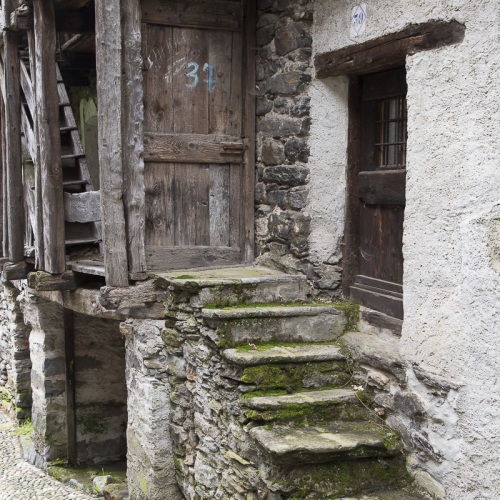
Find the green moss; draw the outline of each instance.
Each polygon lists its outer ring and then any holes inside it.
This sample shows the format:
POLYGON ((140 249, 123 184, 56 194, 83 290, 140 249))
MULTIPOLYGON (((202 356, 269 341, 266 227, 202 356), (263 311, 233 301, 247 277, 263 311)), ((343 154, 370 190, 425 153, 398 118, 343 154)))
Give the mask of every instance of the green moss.
POLYGON ((34 429, 33 424, 30 419, 31 418, 26 418, 26 419, 18 428, 14 430, 14 434, 18 436, 24 436, 31 439, 34 429))
POLYGON ((245 416, 251 420, 269 422, 280 424, 286 423, 300 426, 315 425, 320 423, 329 422, 337 420, 344 421, 359 421, 365 419, 369 415, 369 411, 362 406, 350 403, 339 404, 317 403, 318 404, 311 403, 303 404, 295 403, 282 404, 279 408, 263 411, 258 411, 252 410, 245 412, 245 416))
POLYGON ((359 304, 351 300, 342 300, 331 304, 336 308, 344 313, 346 317, 346 324, 344 328, 344 333, 351 331, 358 331, 359 317, 359 304))
POLYGON ((334 362, 322 362, 316 363, 294 364, 258 365, 245 368, 242 377, 242 382, 258 386, 258 390, 262 391, 266 391, 282 389, 288 392, 295 392, 303 387, 305 379, 310 380, 315 380, 317 385, 326 385, 325 383, 321 384, 321 381, 328 379, 330 384, 341 385, 347 382, 351 378, 350 374, 346 372, 346 364, 342 361, 336 361, 334 362))
POLYGON ((320 500, 336 499, 340 497, 356 495, 368 491, 383 488, 397 488, 408 485, 409 479, 403 460, 399 459, 363 459, 351 461, 341 461, 323 465, 319 464, 301 467, 287 471, 286 476, 278 475, 273 480, 288 491, 292 491, 290 499, 301 500, 305 498, 320 500))
POLYGON ((186 274, 187 275, 181 275, 174 277, 174 279, 185 280, 196 279, 196 277, 195 276, 186 274))

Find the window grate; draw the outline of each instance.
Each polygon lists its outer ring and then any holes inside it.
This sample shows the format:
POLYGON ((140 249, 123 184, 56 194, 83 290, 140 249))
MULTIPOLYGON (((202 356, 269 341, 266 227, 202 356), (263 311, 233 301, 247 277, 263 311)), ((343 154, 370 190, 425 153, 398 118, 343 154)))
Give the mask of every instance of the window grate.
POLYGON ((406 164, 407 122, 407 109, 405 96, 394 97, 380 100, 378 104, 377 134, 378 142, 374 145, 377 147, 378 167, 385 169, 398 169, 405 168, 406 164))

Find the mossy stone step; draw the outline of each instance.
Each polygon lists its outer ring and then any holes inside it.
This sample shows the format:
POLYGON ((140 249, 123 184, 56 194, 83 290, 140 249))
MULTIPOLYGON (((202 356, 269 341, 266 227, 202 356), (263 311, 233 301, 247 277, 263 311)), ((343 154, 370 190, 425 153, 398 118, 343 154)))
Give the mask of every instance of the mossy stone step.
POLYGON ((250 397, 243 402, 251 410, 244 413, 251 420, 271 422, 300 422, 305 424, 341 420, 349 421, 354 420, 361 420, 369 416, 369 411, 361 404, 354 391, 347 389, 328 389, 273 396, 250 397))
POLYGON ((202 315, 206 323, 213 328, 217 328, 219 335, 227 341, 235 343, 256 342, 299 342, 331 342, 336 340, 342 335, 348 324, 349 315, 344 309, 335 307, 335 305, 309 305, 290 304, 286 305, 257 305, 245 307, 223 308, 202 308, 202 315))
POLYGON ((354 496, 342 497, 341 500, 423 500, 424 497, 412 491, 411 492, 409 487, 408 489, 393 490, 385 491, 373 492, 369 494, 354 496))
POLYGON ((273 363, 301 363, 331 361, 344 361, 345 357, 337 345, 325 344, 302 344, 304 345, 285 346, 276 346, 269 348, 259 349, 253 350, 227 349, 222 352, 222 356, 229 361, 241 366, 252 366, 273 363))
POLYGON ((355 459, 373 457, 385 457, 394 456, 399 453, 399 447, 396 443, 395 433, 378 426, 364 422, 356 422, 352 423, 340 423, 317 427, 293 428, 286 426, 276 426, 270 429, 263 427, 256 427, 250 430, 250 434, 270 456, 273 463, 280 465, 291 465, 299 463, 323 463, 335 460, 355 459))

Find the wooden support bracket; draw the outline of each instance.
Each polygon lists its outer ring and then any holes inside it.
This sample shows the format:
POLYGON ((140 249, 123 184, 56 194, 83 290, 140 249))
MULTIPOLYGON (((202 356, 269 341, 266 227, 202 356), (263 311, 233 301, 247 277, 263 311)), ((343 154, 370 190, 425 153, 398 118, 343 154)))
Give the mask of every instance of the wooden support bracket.
POLYGON ((9 262, 5 262, 3 266, 1 282, 5 283, 10 281, 26 279, 28 275, 33 269, 32 265, 24 261, 21 261, 16 263, 9 262))
POLYGON ((73 272, 69 271, 64 273, 55 275, 47 273, 43 271, 39 271, 28 274, 28 286, 38 291, 50 291, 73 290, 77 289, 79 285, 73 272))

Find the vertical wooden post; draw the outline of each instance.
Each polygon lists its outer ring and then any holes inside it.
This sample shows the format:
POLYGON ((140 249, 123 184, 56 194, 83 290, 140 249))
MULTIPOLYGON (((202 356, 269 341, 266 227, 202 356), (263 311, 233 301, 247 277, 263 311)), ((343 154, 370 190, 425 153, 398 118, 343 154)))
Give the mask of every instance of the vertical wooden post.
MULTIPOLYGON (((36 158, 34 158, 35 176, 35 211, 36 223, 34 228, 35 244, 35 266, 39 269, 43 269, 45 265, 45 258, 43 228, 43 210, 42 187, 42 176, 39 153, 38 126, 37 122, 38 116, 36 105, 33 110, 33 131, 35 136, 36 148, 36 158)), ((30 30, 28 33, 28 44, 30 60, 30 70, 33 93, 36 99, 36 56, 34 32, 30 30)))
POLYGON ((126 211, 129 266, 129 273, 138 273, 146 271, 146 263, 144 242, 145 198, 143 147, 143 97, 141 43, 141 9, 139 0, 122 0, 122 9, 123 59, 124 63, 123 72, 123 120, 122 127, 123 149, 124 189, 126 211))
POLYGON ((4 60, 5 106, 6 166, 8 245, 8 257, 13 262, 18 262, 24 259, 24 228, 25 224, 22 170, 21 127, 20 69, 20 64, 18 50, 18 38, 17 33, 8 29, 10 22, 10 15, 17 5, 16 0, 3 0, 4 47, 4 60))
POLYGON ((103 222, 104 256, 106 275, 107 286, 128 286, 128 269, 127 246, 124 199, 122 124, 122 59, 121 0, 95 0, 96 20, 96 44, 99 154, 102 218, 103 222))
POLYGON ((76 466, 77 460, 76 425, 76 404, 75 381, 75 369, 74 364, 75 358, 74 335, 74 328, 73 311, 65 308, 64 313, 65 350, 66 372, 66 402, 67 440, 68 444, 67 455, 68 463, 73 466, 76 466))
POLYGON ((8 210, 7 203, 8 199, 7 194, 6 158, 5 117, 5 107, 3 95, 0 99, 0 132, 1 152, 2 184, 1 183, 2 194, 2 256, 8 256, 8 222, 7 218, 8 210))
POLYGON ((57 88, 56 65, 55 57, 56 47, 56 34, 54 5, 52 0, 33 0, 36 63, 35 67, 37 119, 39 151, 42 186, 41 192, 43 204, 43 230, 45 254, 44 259, 44 270, 50 273, 57 274, 63 273, 66 269, 65 256, 65 239, 62 168, 59 117, 59 100, 57 88))
POLYGON ((256 78, 255 61, 256 43, 255 39, 256 19, 256 2, 250 0, 246 0, 246 6, 244 31, 245 35, 245 67, 244 88, 245 92, 243 113, 244 111, 243 133, 245 138, 247 138, 250 146, 246 151, 245 158, 245 171, 243 183, 243 192, 245 197, 243 219, 243 225, 245 232, 243 240, 244 262, 249 263, 253 262, 254 256, 254 200, 255 178, 255 129, 256 125, 255 116, 255 84, 256 78), (250 93, 247 89, 251 89, 250 93))

